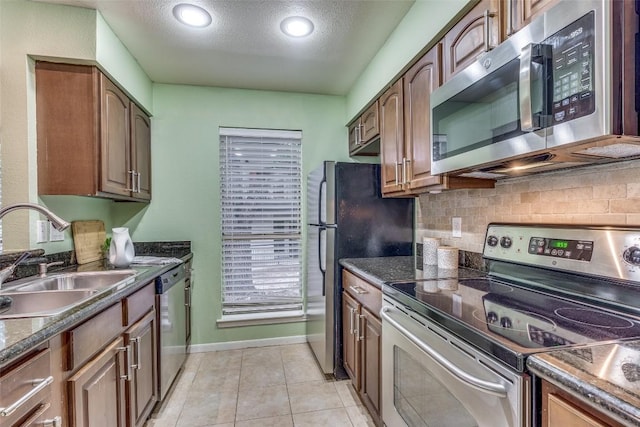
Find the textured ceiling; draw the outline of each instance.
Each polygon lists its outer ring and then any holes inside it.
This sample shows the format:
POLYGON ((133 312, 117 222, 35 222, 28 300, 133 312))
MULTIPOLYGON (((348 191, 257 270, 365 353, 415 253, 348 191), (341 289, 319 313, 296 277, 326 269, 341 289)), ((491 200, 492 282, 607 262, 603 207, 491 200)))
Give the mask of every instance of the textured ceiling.
POLYGON ((318 0, 296 1, 260 0, 204 0, 191 2, 208 10, 214 19, 212 25, 203 29, 189 28, 177 22, 172 15, 173 6, 186 0, 39 0, 41 1, 85 7, 99 10, 108 24, 154 82, 343 95, 347 93, 357 78, 413 4, 414 0, 318 0), (315 30, 310 37, 302 39, 289 38, 280 31, 280 22, 289 15, 306 16, 314 22, 315 30))

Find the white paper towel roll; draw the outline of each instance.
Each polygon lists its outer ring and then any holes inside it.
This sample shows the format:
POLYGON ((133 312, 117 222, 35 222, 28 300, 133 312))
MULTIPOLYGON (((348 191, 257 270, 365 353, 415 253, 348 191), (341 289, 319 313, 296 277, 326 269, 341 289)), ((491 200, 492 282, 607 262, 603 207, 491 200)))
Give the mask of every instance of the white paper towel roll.
POLYGON ((439 269, 443 269, 450 270, 458 268, 458 249, 454 247, 446 246, 441 246, 437 248, 437 264, 439 269))
POLYGON ((436 238, 427 237, 423 237, 423 265, 438 265, 437 250, 440 244, 440 239, 436 238))

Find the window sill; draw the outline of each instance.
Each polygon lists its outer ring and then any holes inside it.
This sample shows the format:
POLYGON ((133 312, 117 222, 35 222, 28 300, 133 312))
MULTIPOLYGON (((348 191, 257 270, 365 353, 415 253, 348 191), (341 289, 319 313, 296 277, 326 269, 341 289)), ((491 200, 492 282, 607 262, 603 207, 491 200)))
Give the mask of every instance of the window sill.
POLYGON ((306 320, 306 317, 301 309, 296 311, 285 311, 269 313, 243 314, 238 314, 224 315, 219 319, 217 321, 217 327, 221 328, 260 325, 279 324, 300 322, 306 320))

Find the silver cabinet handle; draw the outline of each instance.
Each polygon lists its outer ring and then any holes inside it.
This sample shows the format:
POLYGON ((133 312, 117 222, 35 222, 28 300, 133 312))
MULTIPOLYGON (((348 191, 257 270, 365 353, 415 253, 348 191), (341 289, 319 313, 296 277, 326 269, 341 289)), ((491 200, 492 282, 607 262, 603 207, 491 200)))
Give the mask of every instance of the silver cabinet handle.
POLYGON ((514 0, 507 0, 506 10, 507 20, 507 27, 506 32, 507 36, 511 36, 513 33, 513 6, 512 1, 514 0))
POLYGON ((491 50, 490 39, 491 32, 490 31, 490 26, 491 24, 490 19, 492 15, 488 9, 484 11, 484 24, 485 24, 484 28, 485 30, 484 51, 487 52, 491 50))
POLYGON ((131 365, 132 369, 140 370, 142 366, 141 361, 141 338, 139 335, 138 337, 131 339, 131 342, 135 344, 135 361, 136 362, 131 365))
POLYGON ((403 179, 402 180, 402 185, 407 184, 407 159, 403 157, 402 162, 402 175, 403 179))
POLYGON ((366 294, 369 292, 359 286, 350 285, 349 288, 350 289, 357 294, 361 295, 366 294))
POLYGON ((135 192, 135 171, 133 170, 129 170, 128 173, 130 185, 129 187, 125 189, 126 191, 131 192, 135 192))
POLYGON ((395 163, 395 184, 398 185, 399 185, 399 163, 395 163))
POLYGON ((355 332, 356 336, 356 341, 361 341, 361 332, 360 328, 361 324, 361 319, 363 316, 358 314, 354 312, 356 320, 356 328, 355 332))
POLYGON ((4 408, 0 408, 0 417, 6 417, 12 414, 23 405, 30 399, 48 386, 53 383, 54 380, 52 376, 50 376, 44 379, 38 379, 31 381, 34 388, 21 397, 12 404, 4 408))
POLYGON ((52 419, 46 420, 45 419, 42 423, 43 427, 62 427, 62 420, 61 416, 57 416, 52 419))
POLYGON ((355 310, 353 307, 349 307, 350 315, 350 333, 351 335, 355 334, 354 322, 354 318, 355 310))
POLYGON ((141 192, 141 173, 139 172, 137 172, 137 187, 136 192, 139 193, 141 192))
POLYGON ((361 129, 359 123, 355 128, 354 130, 355 134, 355 146, 361 145, 360 144, 360 131, 361 129))
POLYGON ((380 313, 382 318, 386 321, 415 345, 428 355, 439 365, 459 380, 477 390, 503 398, 507 398, 507 391, 505 386, 501 384, 495 383, 478 378, 472 375, 458 367, 417 337, 411 332, 391 317, 392 311, 391 307, 383 307, 380 313))
POLYGON ((132 367, 133 361, 131 348, 130 344, 126 346, 116 348, 117 351, 125 351, 126 353, 126 357, 127 361, 126 365, 127 367, 127 371, 125 375, 121 375, 120 378, 127 381, 131 381, 132 379, 132 367))
POLYGON ((360 328, 362 321, 365 317, 364 315, 359 315, 358 324, 358 341, 363 341, 365 338, 365 336, 360 334, 364 331, 360 331, 360 328))

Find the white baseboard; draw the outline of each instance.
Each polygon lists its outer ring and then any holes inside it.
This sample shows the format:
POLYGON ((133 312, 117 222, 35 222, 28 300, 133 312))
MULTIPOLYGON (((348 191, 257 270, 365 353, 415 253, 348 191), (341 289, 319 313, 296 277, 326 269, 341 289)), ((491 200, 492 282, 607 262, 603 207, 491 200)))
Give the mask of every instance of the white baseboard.
POLYGON ((194 353, 229 350, 250 348, 255 347, 262 347, 278 345, 282 345, 306 343, 306 336, 290 336, 288 337, 281 337, 261 339, 241 341, 223 342, 218 343, 196 344, 191 345, 190 353, 194 353))

